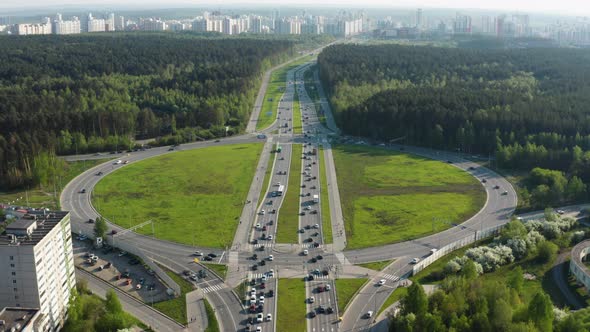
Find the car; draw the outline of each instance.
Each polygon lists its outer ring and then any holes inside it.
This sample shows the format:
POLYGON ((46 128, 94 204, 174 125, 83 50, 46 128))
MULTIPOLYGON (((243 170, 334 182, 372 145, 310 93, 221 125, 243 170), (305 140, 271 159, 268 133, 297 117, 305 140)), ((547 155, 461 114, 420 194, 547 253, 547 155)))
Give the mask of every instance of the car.
POLYGON ((299 228, 299 233, 304 233, 305 231, 304 227, 303 229, 302 227, 300 230, 299 228))
POLYGON ((300 186, 303 188, 306 188, 306 185, 304 184, 300 186))
POLYGON ((365 318, 368 318, 366 319, 373 317, 373 311, 369 311, 365 314, 365 318))
POLYGON ((325 269, 323 270, 321 271, 323 272, 321 272, 323 276, 325 276, 329 275, 329 271, 325 269))
POLYGON ((259 323, 263 322, 263 317, 264 317, 262 313, 258 313, 260 314, 257 314, 256 319, 257 322, 259 323))
POLYGON ((217 142, 216 143, 221 141, 218 139, 217 139, 213 142, 217 142))
POLYGON ((487 183, 487 178, 486 180, 485 178, 480 181, 483 183, 487 183))
POLYGON ((274 296, 274 292, 273 290, 269 290, 267 293, 267 297, 272 297, 274 296))
POLYGON ((448 164, 452 164, 453 162, 449 160, 447 162, 448 164))
POLYGON ((258 255, 257 254, 253 254, 251 258, 253 260, 257 260, 258 259, 258 255))
POLYGON ((334 311, 332 307, 328 307, 327 309, 326 307, 326 313, 328 314, 332 314, 334 311))
POLYGON ((309 281, 313 281, 314 280, 314 276, 311 274, 310 273, 307 277, 308 282, 309 281))
POLYGON ((472 166, 471 166, 467 169, 471 170, 475 170, 476 169, 472 166))
POLYGON ((319 212, 316 210, 314 210, 309 213, 313 214, 317 214, 319 212))
POLYGON ((306 215, 305 211, 301 211, 299 215, 302 216, 306 215))
POLYGON ((325 291, 325 287, 320 285, 320 286, 317 287, 317 292, 320 293, 324 292, 325 291))
POLYGON ((324 305, 320 305, 317 309, 318 314, 319 313, 323 313, 322 314, 326 312, 326 309, 324 305))
POLYGON ((252 270, 254 271, 258 270, 258 266, 255 264, 256 265, 252 265, 252 270))
POLYGON ((112 229, 114 230, 111 231, 111 235, 113 235, 117 234, 117 230, 112 229))
POLYGON ((260 304, 264 304, 265 299, 263 295, 259 297, 258 301, 260 304))
POLYGON ((270 313, 268 313, 266 317, 266 321, 272 321, 272 314, 270 313))
POLYGON ((312 227, 312 228, 317 229, 319 229, 319 224, 314 224, 312 227))
POLYGON ((321 255, 317 255, 316 258, 318 260, 322 260, 323 258, 323 256, 321 255))
POLYGON ((309 206, 307 206, 303 209, 306 210, 311 210, 311 207, 309 206))
POLYGON ((265 246, 263 245, 262 244, 259 248, 259 251, 264 251, 265 250, 265 246))
POLYGON ((203 259, 203 260, 208 261, 212 261, 213 259, 213 258, 209 256, 205 256, 203 259))
POLYGON ((414 258, 411 260, 411 264, 418 264, 416 263, 420 262, 420 258, 414 258))
POLYGON ((139 282, 136 286, 136 290, 140 290, 142 288, 142 284, 140 283, 139 282))
POLYGON ((256 332, 262 332, 262 327, 261 326, 257 326, 256 328, 256 332))
POLYGON ((312 263, 316 263, 317 261, 317 260, 315 257, 311 259, 311 261, 312 263))
POLYGON ((313 303, 315 302, 315 298, 312 296, 308 298, 307 301, 309 303, 313 303))
POLYGON ((315 232, 311 235, 314 237, 319 235, 319 232, 315 232))
POLYGON ((273 239, 273 235, 268 235, 267 238, 267 240, 272 240, 273 239))
POLYGON ((117 255, 120 257, 121 257, 127 254, 127 252, 126 251, 122 251, 117 255))
POLYGON ((310 238, 308 238, 304 241, 307 242, 311 242, 309 243, 313 242, 313 240, 310 236, 310 238))
POLYGON ((270 269, 267 273, 268 277, 270 278, 274 277, 274 269, 270 269))
POLYGON ((304 228, 308 230, 312 228, 311 227, 310 225, 306 225, 304 228))
POLYGON ((378 281, 378 286, 382 286, 385 285, 386 281, 385 279, 382 279, 378 281))
POLYGON ((267 226, 263 226, 262 229, 262 231, 267 231, 267 226))
POLYGON ((317 248, 321 245, 317 242, 314 242, 313 245, 314 248, 317 248))
POLYGON ((218 256, 214 253, 209 253, 208 256, 212 258, 216 258, 218 256))
POLYGON ((80 190, 81 195, 82 194, 86 193, 86 188, 85 190, 84 188, 80 190))
POLYGON ((122 164, 122 161, 121 160, 117 160, 112 164, 117 165, 122 164))
POLYGON ((325 291, 330 291, 331 289, 331 288, 330 284, 326 284, 325 287, 325 291))
POLYGON ((261 225, 260 223, 257 223, 255 226, 256 229, 260 229, 261 225))
POLYGON ((500 185, 496 185, 492 188, 497 189, 501 188, 498 186, 500 185))
POLYGON ((316 315, 315 311, 310 311, 312 312, 308 312, 310 313, 308 314, 310 318, 312 318, 316 317, 316 315))
POLYGON ((559 209, 555 211, 557 212, 557 213, 561 215, 562 215, 566 212, 563 210, 559 209))
POLYGON ((508 191, 503 191, 501 195, 508 195, 508 191))
POLYGON ((438 249, 436 248, 432 248, 430 251, 430 255, 432 255, 438 251, 438 249))
POLYGON ((263 274, 261 278, 261 280, 263 283, 266 282, 268 278, 266 274, 263 274))
POLYGON ((167 150, 170 151, 174 151, 174 149, 175 148, 171 147, 167 150))
POLYGON ((199 251, 196 251, 194 254, 194 256, 199 256, 197 257, 203 256, 203 253, 199 251))
POLYGON ((88 219, 88 223, 94 223, 95 222, 94 219, 88 219))
POLYGON ((98 176, 102 176, 104 173, 101 171, 98 172, 94 175, 98 176))
POLYGON ((123 162, 125 163, 123 164, 129 164, 129 161, 127 160, 123 162))
POLYGON ((267 258, 269 261, 273 261, 274 260, 274 256, 272 254, 267 257, 267 258))
POLYGON ((261 215, 265 215, 265 210, 264 209, 260 211, 259 214, 261 215))
POLYGON ((265 260, 261 260, 259 264, 261 265, 259 266, 265 266, 266 265, 266 261, 265 260))
POLYGON ((256 245, 257 244, 259 243, 258 239, 254 239, 253 241, 252 239, 252 244, 256 245))

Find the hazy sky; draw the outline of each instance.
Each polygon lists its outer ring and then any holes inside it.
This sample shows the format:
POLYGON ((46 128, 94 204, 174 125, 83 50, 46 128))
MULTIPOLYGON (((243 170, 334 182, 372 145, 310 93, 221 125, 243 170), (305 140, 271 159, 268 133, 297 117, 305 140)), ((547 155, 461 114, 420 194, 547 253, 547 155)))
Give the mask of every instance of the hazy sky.
POLYGON ((584 15, 590 15, 590 0, 386 0, 297 0, 210 0, 206 1, 200 0, 27 0, 23 1, 11 0, 0 0, 0 7, 16 9, 26 7, 40 7, 70 5, 121 5, 125 6, 140 5, 153 7, 155 5, 169 6, 186 5, 200 6, 209 5, 222 5, 227 6, 233 4, 239 5, 250 4, 267 4, 273 7, 283 5, 297 5, 301 6, 310 5, 337 5, 353 7, 407 7, 414 8, 418 7, 429 8, 470 8, 475 9, 512 10, 561 14, 584 15))

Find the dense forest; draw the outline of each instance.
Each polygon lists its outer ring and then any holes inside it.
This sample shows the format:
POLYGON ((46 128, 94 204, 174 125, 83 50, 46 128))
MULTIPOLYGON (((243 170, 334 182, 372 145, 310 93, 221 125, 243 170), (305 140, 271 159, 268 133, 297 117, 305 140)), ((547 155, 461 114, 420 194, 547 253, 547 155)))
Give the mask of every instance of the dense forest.
POLYGON ((102 34, 104 35, 0 37, 0 180, 0 187, 7 188, 35 184, 35 158, 48 150, 59 154, 78 153, 132 148, 135 138, 165 137, 164 143, 177 143, 239 132, 247 122, 263 70, 296 53, 294 40, 251 38, 215 38, 182 34, 102 34))
POLYGON ((586 183, 590 183, 590 90, 590 50, 548 48, 532 49, 485 49, 443 48, 420 46, 381 45, 375 46, 335 45, 323 50, 318 59, 321 80, 329 93, 338 125, 348 134, 386 140, 402 138, 405 143, 443 149, 488 155, 495 155, 498 167, 530 171, 534 167, 558 170, 580 178, 586 183))

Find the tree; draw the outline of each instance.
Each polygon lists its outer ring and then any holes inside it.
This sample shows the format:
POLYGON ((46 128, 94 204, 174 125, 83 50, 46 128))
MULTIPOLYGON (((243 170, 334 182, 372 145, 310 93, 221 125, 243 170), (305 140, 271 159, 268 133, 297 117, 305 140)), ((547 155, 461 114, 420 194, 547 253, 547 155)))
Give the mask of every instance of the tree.
POLYGON ((95 221, 94 230, 94 234, 96 238, 100 237, 104 239, 106 233, 108 229, 108 226, 105 220, 101 217, 97 217, 95 221))
POLYGON ((123 312, 121 303, 120 302, 114 290, 110 289, 109 289, 106 294, 105 307, 108 313, 114 314, 118 314, 123 312))
POLYGON ((522 222, 513 218, 501 231, 501 241, 504 242, 509 239, 513 239, 524 238, 528 233, 526 228, 522 222))
POLYGON ((507 282, 508 287, 513 289, 516 290, 521 295, 524 284, 524 277, 522 267, 518 266, 512 270, 509 274, 507 282))
POLYGON ((555 244, 549 241, 542 241, 537 247, 537 258, 540 262, 545 263, 550 262, 554 260, 557 254, 558 248, 555 244))
POLYGON ((584 200, 586 196, 586 186, 582 181, 581 179, 576 176, 573 176, 569 181, 566 190, 566 195, 568 199, 569 200, 573 201, 584 200))
POLYGON ((533 298, 529 304, 528 309, 528 314, 529 320, 531 320, 540 331, 544 332, 548 332, 552 331, 552 325, 554 317, 553 314, 553 306, 549 297, 549 296, 542 292, 538 292, 533 298))
POLYGON ((467 260, 467 261, 464 265, 461 271, 461 275, 466 278, 467 281, 472 280, 478 277, 480 275, 479 274, 476 267, 474 262, 471 260, 467 260))
POLYGON ((419 319, 424 316, 427 311, 428 307, 428 298, 421 285, 415 282, 408 288, 408 294, 403 298, 402 303, 402 313, 405 315, 412 313, 419 319))
POLYGON ((498 299, 494 304, 490 321, 495 331, 510 331, 510 328, 512 320, 512 309, 510 305, 503 299, 498 299))

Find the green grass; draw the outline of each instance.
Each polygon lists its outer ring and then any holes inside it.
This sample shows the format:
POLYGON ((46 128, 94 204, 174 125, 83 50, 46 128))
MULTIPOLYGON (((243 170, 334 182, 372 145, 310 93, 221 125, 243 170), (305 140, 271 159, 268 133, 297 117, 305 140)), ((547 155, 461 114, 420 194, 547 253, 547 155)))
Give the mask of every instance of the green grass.
POLYGON ((277 317, 275 317, 276 321, 277 331, 306 331, 306 326, 305 287, 304 281, 300 278, 296 279, 283 279, 278 280, 277 303, 277 317))
POLYGON ((109 160, 108 158, 105 159, 69 162, 65 162, 65 166, 60 170, 62 175, 56 179, 56 186, 50 185, 46 187, 39 186, 31 189, 32 190, 20 190, 0 193, 0 203, 7 203, 14 202, 19 205, 27 205, 36 208, 44 207, 52 209, 59 209, 59 196, 63 188, 76 176, 93 167, 109 160), (53 195, 57 192, 57 196, 53 195))
POLYGON ((213 309, 211 305, 209 303, 204 297, 203 299, 204 303, 207 317, 208 321, 208 326, 205 330, 205 332, 219 332, 219 325, 213 309))
POLYGON ((299 98, 297 90, 297 88, 295 88, 293 104, 293 130, 294 134, 301 134, 302 132, 303 127, 302 122, 302 116, 300 106, 299 98))
POLYGON ((466 172, 445 163, 375 147, 344 145, 336 145, 333 151, 346 229, 348 249, 354 249, 388 244, 420 237, 449 228, 451 223, 460 223, 472 216, 482 207, 485 201, 485 192, 477 180, 466 172), (433 230, 433 220, 442 219, 446 222, 436 222, 433 230))
POLYGON ((270 77, 269 82, 263 103, 261 108, 259 117, 256 128, 258 130, 263 130, 272 124, 277 117, 278 104, 286 88, 286 84, 287 72, 311 60, 310 55, 282 67, 272 72, 270 77))
POLYGON ((397 287, 387 299, 379 310, 377 316, 378 316, 386 309, 391 305, 398 301, 407 294, 407 288, 403 287, 397 287))
POLYGON ((291 163, 289 173, 289 177, 287 189, 280 211, 278 221, 276 241, 278 243, 297 243, 298 241, 299 218, 300 206, 300 196, 302 153, 302 144, 292 144, 292 150, 291 163))
POLYGON ((378 271, 380 271, 388 265, 392 263, 394 261, 392 260, 384 260, 386 261, 369 262, 371 263, 357 264, 357 265, 362 267, 378 271))
POLYGON ((186 294, 194 290, 193 285, 175 273, 166 269, 165 271, 174 281, 178 283, 181 289, 181 293, 180 296, 164 301, 154 303, 154 308, 155 308, 173 319, 178 322, 185 325, 187 321, 186 294))
POLYGON ((342 316, 347 305, 351 300, 358 290, 367 282, 368 278, 358 278, 356 279, 336 279, 335 284, 338 306, 339 314, 342 316))
POLYGON ((216 273, 223 279, 225 279, 227 274, 227 271, 228 269, 226 265, 217 264, 207 263, 201 262, 201 264, 208 268, 212 270, 216 273))
MULTIPOLYGON (((123 166, 118 170, 102 179, 96 186, 93 201, 94 205, 103 216, 123 227, 130 227, 149 220, 154 220, 155 234, 156 238, 192 245, 221 248, 231 244, 263 145, 259 144, 238 144, 175 152, 123 166)), ((146 234, 151 234, 151 227, 144 227, 136 231, 146 234)))
POLYGON ((319 159, 320 167, 319 171, 320 183, 320 200, 323 236, 324 243, 329 244, 333 243, 333 238, 331 222, 331 214, 330 205, 327 182, 327 178, 323 145, 319 151, 319 159))
POLYGON ((272 169, 276 156, 277 155, 273 153, 269 158, 262 187, 261 186, 261 191, 257 205, 257 207, 260 206, 261 202, 265 199, 266 189, 267 191, 268 187, 272 174, 272 169))

